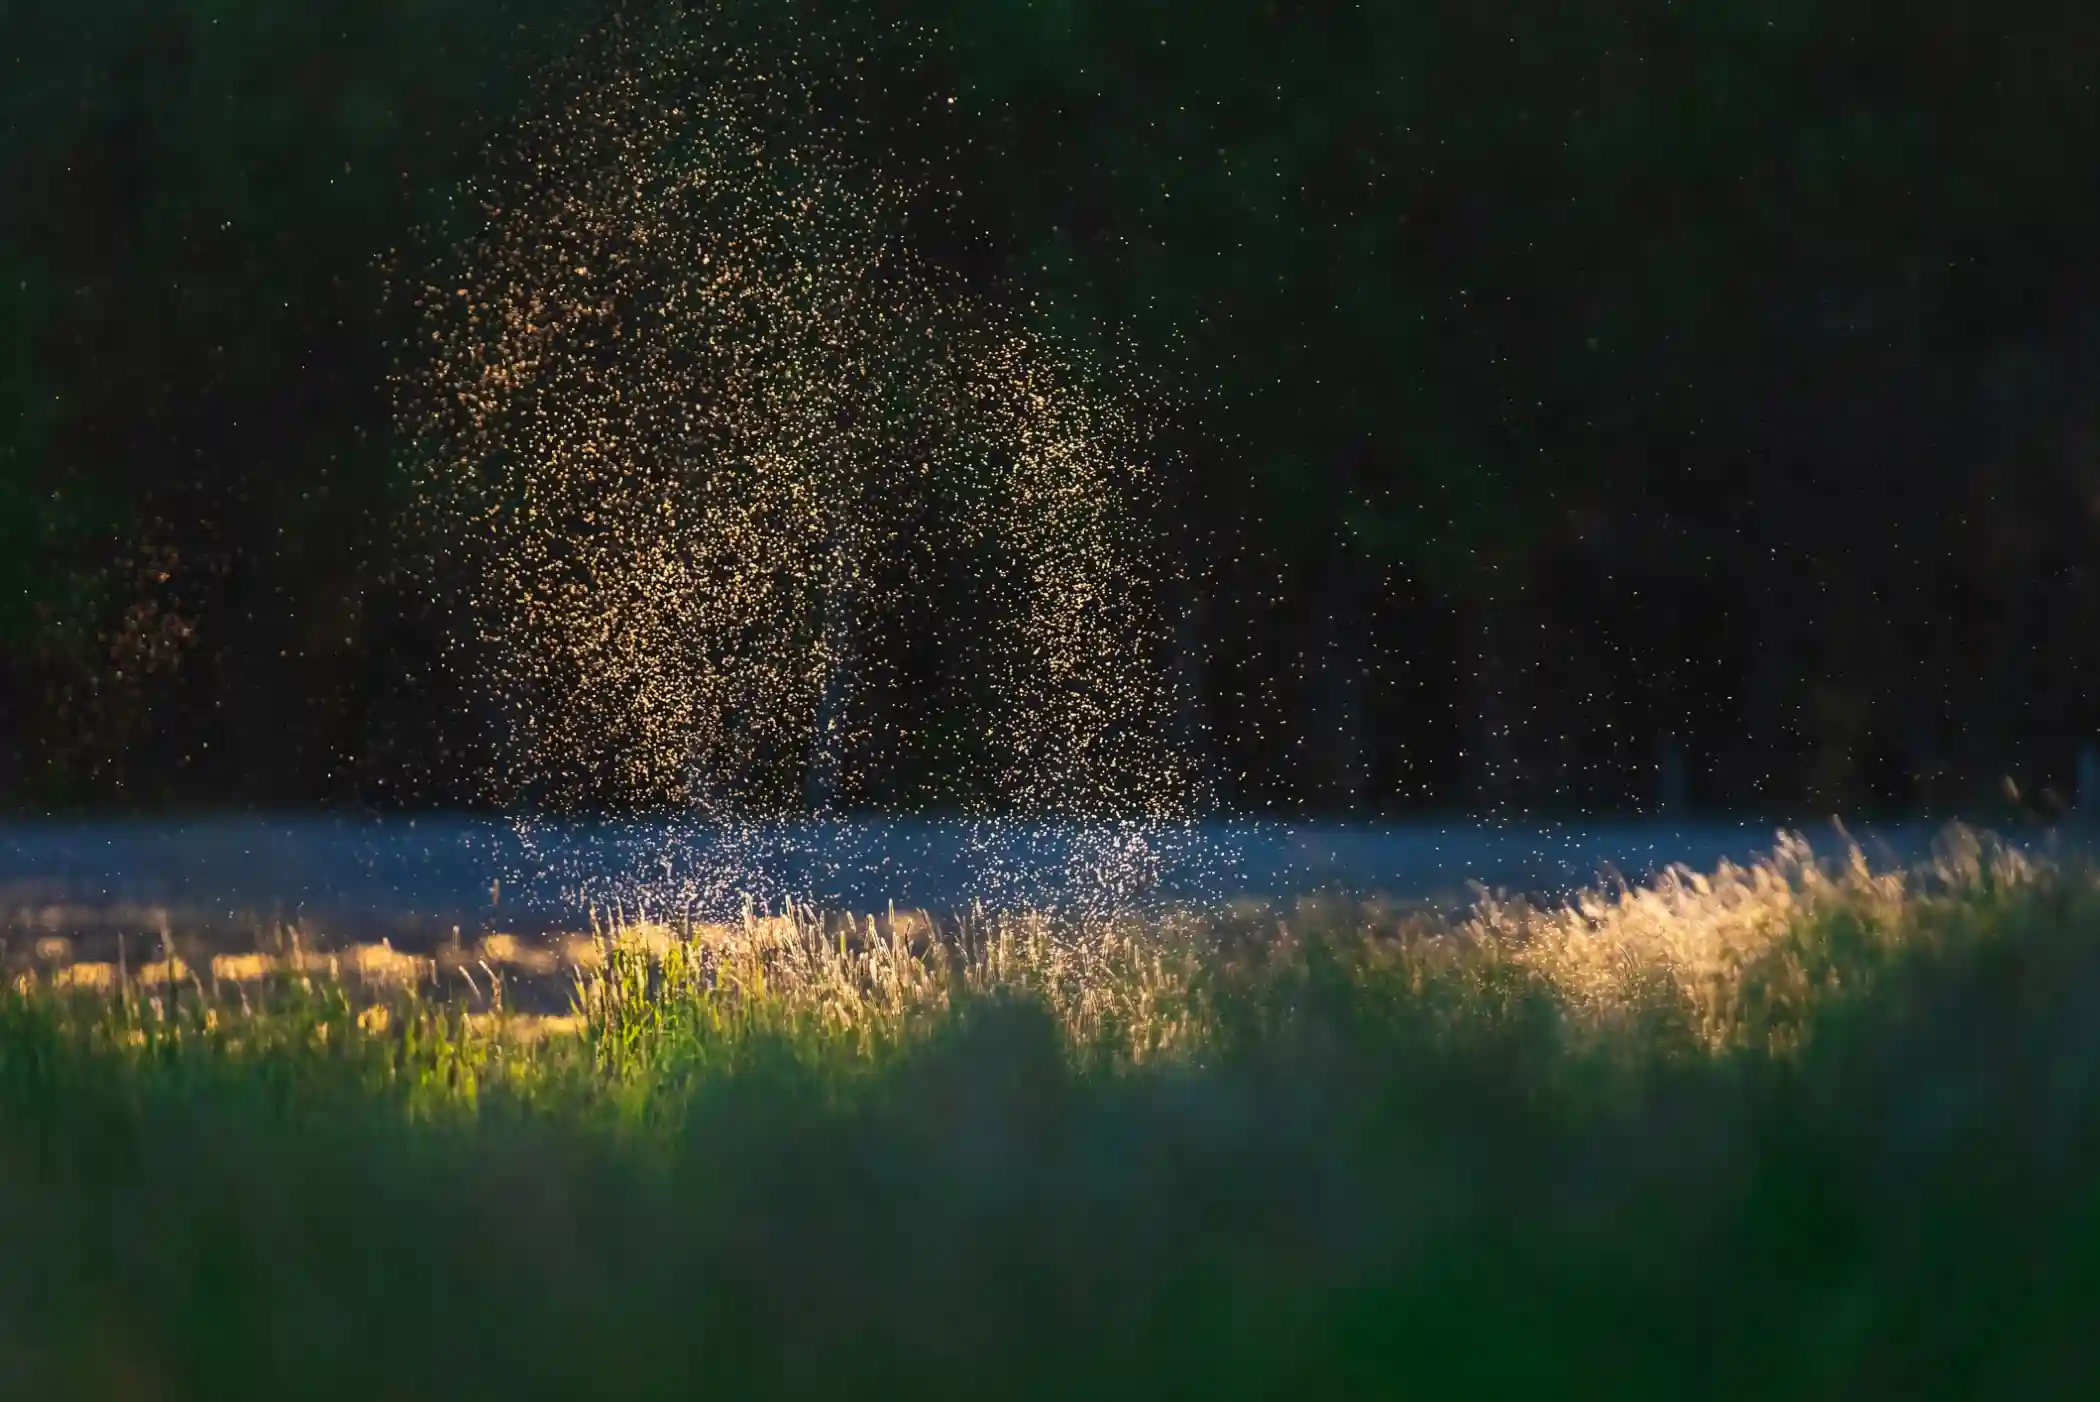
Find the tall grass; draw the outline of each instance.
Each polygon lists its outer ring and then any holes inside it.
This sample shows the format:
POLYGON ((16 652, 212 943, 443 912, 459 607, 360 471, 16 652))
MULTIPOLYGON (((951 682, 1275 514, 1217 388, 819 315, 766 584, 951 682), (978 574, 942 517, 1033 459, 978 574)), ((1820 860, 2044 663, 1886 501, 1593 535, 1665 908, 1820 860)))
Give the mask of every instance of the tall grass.
POLYGON ((30 980, 0 997, 0 1395, 11 1397, 1779 1397, 2088 1395, 2100 1354, 2100 881, 2085 863, 2028 859, 1955 829, 1923 870, 1879 875, 1858 858, 1825 868, 1792 839, 1752 868, 1686 872, 1545 909, 1487 899, 1462 921, 1341 902, 1067 926, 1039 916, 751 918, 729 928, 603 928, 576 970, 571 1021, 548 1022, 291 970, 235 999, 173 969, 100 992, 30 980))

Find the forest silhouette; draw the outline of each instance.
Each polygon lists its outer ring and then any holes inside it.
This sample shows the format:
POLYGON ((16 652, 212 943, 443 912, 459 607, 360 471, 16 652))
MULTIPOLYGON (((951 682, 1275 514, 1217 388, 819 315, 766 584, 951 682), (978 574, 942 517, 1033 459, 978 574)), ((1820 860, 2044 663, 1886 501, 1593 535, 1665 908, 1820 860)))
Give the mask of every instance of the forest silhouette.
MULTIPOLYGON (((2100 98, 2089 79, 2100 19, 2080 7, 1760 3, 1524 6, 873 1, 778 11, 825 30, 834 71, 808 74, 872 161, 917 193, 905 215, 916 254, 1162 376, 1177 403, 1156 479, 1185 715, 1230 808, 1334 812, 1651 810, 1664 798, 1717 811, 1956 810, 2067 805, 2095 720, 2100 651, 2099 287, 2100 98)), ((105 3, 87 9, 26 1, 0 15, 0 565, 0 801, 19 811, 217 805, 401 807, 472 803, 492 739, 436 661, 446 627, 405 569, 402 521, 412 494, 385 382, 415 316, 386 286, 415 279, 470 220, 462 196, 548 63, 622 3, 105 3)), ((955 621, 928 607, 899 646, 959 726, 973 701, 936 644, 955 621)), ((908 807, 928 786, 907 750, 855 802, 908 807)), ((757 7, 723 8, 760 51, 782 28, 757 7)))

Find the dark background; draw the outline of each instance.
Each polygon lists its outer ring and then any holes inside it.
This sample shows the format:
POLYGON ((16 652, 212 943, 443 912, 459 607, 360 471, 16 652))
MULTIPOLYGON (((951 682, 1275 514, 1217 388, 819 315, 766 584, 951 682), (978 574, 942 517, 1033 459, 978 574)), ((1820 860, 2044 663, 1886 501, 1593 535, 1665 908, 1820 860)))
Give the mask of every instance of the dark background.
MULTIPOLYGON (((1695 809, 1961 811, 1993 800, 2003 778, 2068 795, 2078 746, 2100 735, 2100 10, 2066 0, 1781 0, 1360 4, 1241 0, 870 0, 798 9, 835 32, 840 64, 875 64, 883 159, 960 192, 917 231, 930 255, 1034 291, 1074 334, 1128 339, 1195 405, 1161 449, 1183 650, 1216 769, 1243 810, 1627 812, 1655 804, 1673 746, 1695 809)), ((421 257, 539 67, 613 4, 565 0, 10 0, 0 8, 0 810, 449 805, 470 802, 487 743, 436 661, 439 626, 403 565, 404 455, 390 433, 386 375, 413 311, 381 296, 386 256, 421 257)))

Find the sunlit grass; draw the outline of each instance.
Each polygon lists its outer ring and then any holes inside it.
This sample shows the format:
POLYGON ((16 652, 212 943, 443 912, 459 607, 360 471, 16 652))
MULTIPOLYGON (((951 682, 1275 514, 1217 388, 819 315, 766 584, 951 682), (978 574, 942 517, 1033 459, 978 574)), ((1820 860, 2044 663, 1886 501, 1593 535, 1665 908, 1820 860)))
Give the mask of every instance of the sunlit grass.
POLYGON ((429 955, 299 949, 186 959, 176 946, 94 976, 47 958, 0 998, 0 1392, 19 1397, 1352 1396, 2075 1396, 2100 1360, 2100 880, 2086 863, 2030 860, 1956 829, 1927 868, 1901 874, 1817 863, 1793 840, 1752 868, 1686 873, 1547 910, 1488 899, 1463 920, 1340 901, 1077 923, 1036 915, 824 917, 810 911, 693 928, 612 921, 564 943, 495 938, 429 955), (531 980, 566 986, 565 1011, 519 999, 531 980))

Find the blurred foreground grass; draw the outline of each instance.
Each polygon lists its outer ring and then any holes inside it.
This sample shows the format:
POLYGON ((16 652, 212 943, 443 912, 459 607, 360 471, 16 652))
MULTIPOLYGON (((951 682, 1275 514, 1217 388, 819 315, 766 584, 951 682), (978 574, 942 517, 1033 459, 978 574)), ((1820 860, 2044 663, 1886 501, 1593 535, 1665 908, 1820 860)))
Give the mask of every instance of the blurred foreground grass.
POLYGON ((30 1399, 865 1397, 2016 1398, 2094 1396, 2100 1369, 2100 879, 2087 863, 2029 861, 1954 829, 1931 867, 1895 876, 1816 864, 1792 841, 1754 869, 1685 873, 1548 912, 1488 901, 1466 922, 1359 906, 1225 911, 1082 929, 1026 917, 611 931, 579 962, 569 1019, 517 1017, 280 959, 263 979, 210 980, 170 959, 107 982, 28 977, 0 996, 0 1397, 30 1399))

